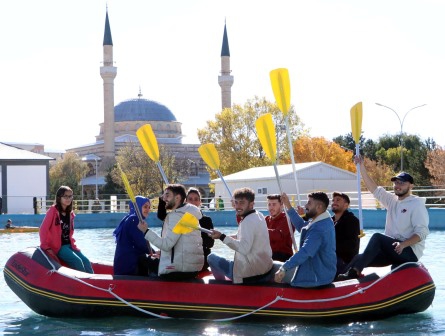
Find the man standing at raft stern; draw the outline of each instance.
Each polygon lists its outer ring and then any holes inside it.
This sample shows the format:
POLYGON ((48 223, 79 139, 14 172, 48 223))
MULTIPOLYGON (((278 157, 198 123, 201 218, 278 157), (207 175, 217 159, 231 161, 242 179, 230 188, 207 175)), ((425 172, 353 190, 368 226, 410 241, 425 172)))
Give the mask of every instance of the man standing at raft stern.
POLYGON ((353 258, 359 252, 360 240, 359 236, 360 234, 360 225, 359 220, 353 213, 348 210, 350 203, 350 199, 348 195, 344 193, 335 191, 332 195, 331 209, 334 214, 332 218, 335 227, 336 241, 337 267, 337 275, 343 273, 347 270, 346 268, 353 258))
POLYGON ((230 261, 213 253, 210 254, 207 259, 212 272, 216 280, 225 280, 226 277, 230 279, 235 283, 239 283, 255 281, 261 281, 263 277, 267 275, 273 266, 272 254, 266 222, 263 214, 254 209, 254 205, 255 195, 253 190, 249 188, 239 188, 234 191, 233 197, 236 214, 241 218, 236 235, 230 237, 214 229, 210 235, 214 239, 219 239, 230 248, 235 251, 234 260, 230 261))
POLYGON ((429 232, 428 226, 429 222, 429 218, 425 203, 425 199, 417 196, 412 195, 414 181, 411 175, 405 172, 401 172, 396 176, 392 177, 393 187, 394 193, 390 193, 376 183, 368 174, 362 157, 359 156, 354 159, 356 164, 360 164, 361 175, 365 184, 369 191, 373 193, 374 197, 387 209, 385 228, 384 234, 378 233, 373 234, 366 248, 363 253, 356 256, 349 265, 348 272, 338 275, 337 280, 344 280, 354 278, 358 278, 364 268, 370 266, 378 267, 390 265, 399 265, 406 262, 417 262, 423 254, 425 246, 425 240, 429 232))
MULTIPOLYGON (((298 287, 316 287, 326 285, 332 282, 335 278, 336 270, 335 233, 333 222, 327 208, 329 204, 329 197, 323 192, 314 192, 308 195, 308 201, 305 206, 306 212, 305 217, 308 221, 303 220, 301 217, 291 205, 288 196, 284 193, 281 195, 283 203, 288 210, 287 211, 292 223, 300 233, 300 250, 287 260, 275 274, 275 281, 289 283, 293 286, 298 287)), ((300 212, 302 207, 298 207, 300 212)))
POLYGON ((200 230, 195 230, 186 234, 177 234, 173 232, 173 229, 185 213, 190 213, 199 220, 202 216, 201 211, 194 205, 185 203, 186 195, 186 191, 183 185, 177 184, 170 184, 164 189, 163 199, 166 204, 166 209, 171 211, 167 214, 163 223, 161 236, 157 235, 154 231, 150 230, 146 222, 139 222, 138 227, 144 234, 144 238, 161 250, 158 274, 162 278, 174 280, 181 280, 194 278, 202 268, 204 264, 204 255, 200 230))

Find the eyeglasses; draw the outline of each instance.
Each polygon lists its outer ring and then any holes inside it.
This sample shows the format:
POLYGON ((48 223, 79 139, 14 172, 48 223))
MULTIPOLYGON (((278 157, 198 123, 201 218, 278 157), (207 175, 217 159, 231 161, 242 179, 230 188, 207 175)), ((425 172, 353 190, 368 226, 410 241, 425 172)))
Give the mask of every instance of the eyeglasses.
POLYGON ((67 199, 73 199, 74 196, 72 195, 63 195, 62 198, 67 199))

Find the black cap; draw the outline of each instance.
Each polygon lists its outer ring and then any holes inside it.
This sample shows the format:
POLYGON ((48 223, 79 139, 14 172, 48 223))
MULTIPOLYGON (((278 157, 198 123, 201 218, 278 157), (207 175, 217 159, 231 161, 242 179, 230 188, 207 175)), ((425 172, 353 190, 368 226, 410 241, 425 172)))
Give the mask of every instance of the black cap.
POLYGON ((405 172, 400 172, 399 174, 391 178, 391 181, 399 180, 405 182, 410 182, 411 184, 415 184, 414 183, 413 177, 409 174, 405 172))

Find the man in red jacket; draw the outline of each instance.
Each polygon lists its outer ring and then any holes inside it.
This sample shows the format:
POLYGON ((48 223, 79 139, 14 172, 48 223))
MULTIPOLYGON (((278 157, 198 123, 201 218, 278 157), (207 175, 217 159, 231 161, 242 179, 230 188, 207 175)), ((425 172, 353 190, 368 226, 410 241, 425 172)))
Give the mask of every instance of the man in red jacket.
MULTIPOLYGON (((273 253, 272 258, 274 260, 285 262, 293 255, 292 240, 286 216, 283 210, 283 206, 280 194, 269 194, 267 197, 269 215, 265 217, 268 229, 271 248, 273 253)), ((295 230, 292 225, 292 230, 295 230)))

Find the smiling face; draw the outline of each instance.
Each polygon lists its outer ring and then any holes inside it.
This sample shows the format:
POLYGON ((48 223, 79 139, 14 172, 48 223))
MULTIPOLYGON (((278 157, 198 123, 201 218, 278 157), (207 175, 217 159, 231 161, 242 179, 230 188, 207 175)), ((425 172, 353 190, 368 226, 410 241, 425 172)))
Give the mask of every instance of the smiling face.
POLYGON ((198 209, 201 205, 201 200, 199 196, 196 192, 189 192, 186 198, 186 202, 194 205, 198 207, 198 209))
POLYGON ((334 198, 333 196, 331 208, 333 213, 342 213, 349 208, 349 203, 343 198, 339 196, 335 196, 334 198))
POLYGON ((166 204, 166 209, 169 210, 175 209, 179 203, 180 199, 180 195, 175 195, 172 190, 166 189, 163 195, 163 199, 166 204))
POLYGON ((305 206, 306 212, 306 219, 314 218, 321 212, 320 210, 322 206, 322 204, 321 202, 310 197, 309 196, 308 201, 305 206))
POLYGON ((254 208, 254 202, 250 202, 248 199, 244 198, 235 198, 234 203, 235 210, 237 215, 241 217, 243 217, 250 211, 254 208))
POLYGON ((142 216, 145 218, 147 218, 150 212, 150 202, 147 201, 141 208, 142 216))
POLYGON ((394 194, 401 200, 405 198, 410 195, 410 192, 413 186, 413 184, 412 184, 407 181, 402 181, 397 179, 393 181, 393 186, 394 194))
POLYGON ((276 217, 278 215, 282 212, 282 206, 281 202, 277 199, 269 199, 267 204, 269 213, 272 218, 276 217))

